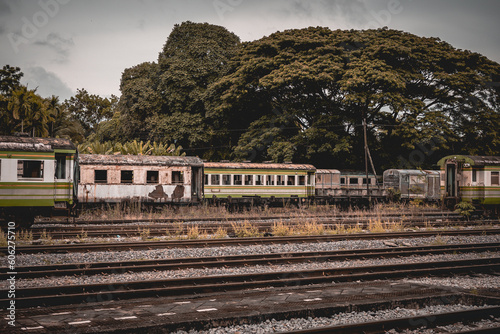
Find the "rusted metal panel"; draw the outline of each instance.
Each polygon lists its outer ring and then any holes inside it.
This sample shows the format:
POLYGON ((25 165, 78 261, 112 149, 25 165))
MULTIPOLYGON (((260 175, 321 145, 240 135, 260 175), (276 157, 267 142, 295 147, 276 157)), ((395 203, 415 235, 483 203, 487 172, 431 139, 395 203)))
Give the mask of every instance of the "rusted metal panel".
POLYGON ((29 137, 7 136, 0 136, 0 151, 22 151, 45 152, 50 152, 55 149, 59 149, 76 150, 75 145, 71 141, 67 139, 55 138, 41 138, 29 137))
POLYGON ((472 166, 500 166, 500 156, 481 156, 459 155, 449 155, 439 160, 438 165, 443 167, 447 161, 456 161, 470 164, 472 166))
POLYGON ((138 166, 142 165, 147 166, 184 166, 203 167, 203 161, 197 157, 186 156, 182 157, 174 156, 166 156, 122 155, 109 155, 87 154, 82 154, 80 157, 80 165, 125 165, 138 166))

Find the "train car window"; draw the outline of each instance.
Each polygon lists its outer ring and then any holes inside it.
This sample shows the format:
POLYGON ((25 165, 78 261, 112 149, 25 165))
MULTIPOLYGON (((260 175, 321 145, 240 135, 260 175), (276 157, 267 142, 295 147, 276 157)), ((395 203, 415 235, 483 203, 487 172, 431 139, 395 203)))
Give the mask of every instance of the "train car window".
POLYGON ((491 185, 500 185, 500 172, 491 172, 491 185))
POLYGON ((472 182, 477 182, 477 170, 473 169, 472 172, 472 182))
POLYGON ((368 182, 367 183, 367 179, 365 178, 363 178, 363 184, 366 185, 368 183, 368 184, 372 184, 372 179, 370 178, 368 178, 368 182))
POLYGON ((220 185, 220 175, 216 174, 212 174, 214 175, 211 175, 211 185, 220 185))
POLYGON ((223 185, 231 185, 231 175, 223 175, 222 177, 222 181, 223 185))
POLYGON ((256 175, 255 178, 255 185, 263 185, 263 176, 261 175, 256 175))
POLYGON ((94 173, 94 183, 107 183, 107 170, 95 170, 94 173))
POLYGON ((2 175, 1 171, 1 167, 2 161, 0 158, 0 181, 1 179, 1 175, 2 175))
POLYGON ((184 176, 182 171, 173 171, 172 174, 172 184, 183 184, 184 182, 184 176))
POLYGON ((274 176, 272 175, 267 175, 266 178, 266 185, 274 185, 274 176))
POLYGON ((56 179, 66 179, 66 154, 62 154, 56 153, 55 156, 56 162, 56 166, 55 175, 56 179))
POLYGON ((242 185, 242 175, 234 175, 234 179, 233 184, 236 185, 242 185))
POLYGON ((19 160, 18 163, 18 178, 43 178, 43 173, 44 165, 43 161, 25 160, 19 160))
POLYGON ((279 185, 283 185, 285 184, 284 180, 285 176, 277 175, 277 179, 276 184, 279 185))
POLYGON ((347 183, 345 182, 345 178, 343 177, 340 178, 340 183, 343 184, 347 183))
POLYGON ((155 184, 159 183, 159 172, 157 171, 147 171, 146 180, 147 180, 146 182, 150 184, 155 184))
POLYGON ((299 175, 298 180, 298 184, 301 185, 305 185, 305 176, 303 175, 299 175))
POLYGON ((295 176, 288 176, 287 181, 287 185, 294 186, 295 184, 295 176))
POLYGON ((349 184, 358 184, 359 180, 358 178, 349 178, 349 184))
POLYGON ((245 185, 253 185, 253 175, 245 175, 245 185))
POLYGON ((207 182, 209 182, 209 178, 207 174, 205 174, 204 177, 204 184, 206 185, 210 184, 207 182))
POLYGON ((122 170, 121 173, 121 183, 133 183, 133 171, 131 170, 122 170))

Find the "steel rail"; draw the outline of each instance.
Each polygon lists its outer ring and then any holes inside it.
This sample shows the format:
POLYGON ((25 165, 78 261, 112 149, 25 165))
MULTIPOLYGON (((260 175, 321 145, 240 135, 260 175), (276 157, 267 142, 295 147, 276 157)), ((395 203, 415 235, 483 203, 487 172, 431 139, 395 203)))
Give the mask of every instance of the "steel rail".
MULTIPOLYGON (((222 246, 235 246, 267 244, 305 243, 322 242, 329 242, 349 240, 366 240, 381 239, 406 238, 429 237, 438 235, 443 236, 472 235, 487 235, 500 234, 500 229, 492 228, 487 229, 422 231, 404 232, 375 233, 340 234, 332 235, 306 236, 268 237, 233 238, 223 239, 202 239, 134 242, 98 243, 75 244, 41 245, 20 246, 16 247, 16 254, 53 253, 85 252, 92 251, 103 251, 145 249, 172 248, 188 248, 222 246)), ((0 252, 4 252, 8 251, 4 247, 0 252)))
POLYGON ((82 220, 60 221, 62 220, 52 221, 47 219, 38 221, 36 224, 72 224, 79 225, 94 224, 98 225, 103 224, 112 224, 135 223, 143 222, 166 223, 191 222, 237 222, 246 220, 250 221, 261 220, 300 219, 319 219, 346 220, 381 218, 403 218, 407 219, 416 218, 424 218, 439 219, 443 218, 464 219, 461 215, 452 211, 436 211, 432 210, 424 211, 403 211, 391 213, 385 212, 340 213, 335 215, 328 214, 308 215, 309 214, 301 215, 300 213, 295 216, 290 214, 286 215, 255 216, 233 215, 226 217, 187 217, 163 218, 131 218, 82 220))
MULTIPOLYGON (((293 334, 309 334, 313 333, 318 334, 324 333, 341 334, 372 334, 385 333, 393 328, 398 331, 402 331, 406 329, 415 329, 423 327, 428 328, 452 324, 459 322, 471 322, 489 318, 490 316, 495 317, 500 317, 500 306, 488 306, 476 309, 452 312, 440 313, 436 313, 414 317, 407 317, 377 321, 342 325, 330 326, 292 331, 278 332, 282 334, 286 333, 293 334)), ((499 333, 500 326, 495 328, 487 328, 475 330, 470 333, 499 333)))
MULTIPOLYGON (((240 266, 269 265, 311 262, 342 261, 349 260, 361 260, 373 258, 391 258, 398 257, 431 255, 452 253, 500 251, 500 243, 483 243, 479 244, 462 244, 427 246, 368 249, 331 251, 283 253, 259 254, 189 258, 143 260, 119 262, 78 263, 43 266, 16 267, 17 278, 29 278, 77 275, 113 274, 129 272, 168 270, 177 270, 191 268, 236 267, 240 266)), ((5 280, 10 276, 6 273, 0 273, 0 279, 5 280)))
MULTIPOLYGON (((373 266, 296 271, 276 272, 253 274, 213 276, 189 278, 119 282, 98 284, 57 286, 53 287, 20 288, 16 289, 16 308, 21 308, 46 305, 58 305, 122 299, 141 298, 160 296, 175 296, 243 290, 270 287, 297 286, 323 283, 360 281, 383 279, 398 279, 406 277, 419 277, 433 275, 451 275, 467 273, 485 273, 500 270, 500 257, 494 258, 480 258, 469 260, 463 260, 397 264, 373 266)), ((3 296, 0 303, 7 303, 10 301, 3 296)))
MULTIPOLYGON (((98 226, 72 227, 74 226, 35 227, 31 229, 32 234, 34 239, 39 239, 44 235, 48 235, 53 239, 75 238, 84 236, 87 237, 115 237, 118 235, 125 237, 140 236, 147 230, 149 236, 160 236, 180 234, 187 234, 191 228, 198 228, 201 232, 208 233, 214 233, 220 228, 224 228, 227 233, 235 233, 235 229, 233 223, 222 222, 218 224, 210 223, 185 223, 179 226, 164 225, 138 225, 132 226, 128 225, 98 226)), ((430 222, 426 220, 412 221, 386 221, 382 222, 385 226, 397 225, 403 223, 405 227, 447 227, 460 223, 460 226, 482 226, 499 222, 495 221, 469 221, 447 220, 435 222, 430 222)), ((316 223, 328 229, 334 229, 338 227, 354 227, 368 229, 373 222, 356 220, 347 222, 321 221, 316 223)), ((262 233, 272 233, 276 222, 255 222, 251 225, 255 227, 262 233)), ((302 226, 304 222, 285 222, 284 225, 288 227, 302 226)))

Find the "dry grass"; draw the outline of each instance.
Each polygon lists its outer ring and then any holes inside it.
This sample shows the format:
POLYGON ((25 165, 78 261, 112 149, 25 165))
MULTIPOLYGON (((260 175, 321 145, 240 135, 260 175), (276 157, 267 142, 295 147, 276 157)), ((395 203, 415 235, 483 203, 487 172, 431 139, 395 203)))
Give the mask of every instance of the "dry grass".
POLYGON ((259 231, 258 227, 251 224, 246 220, 241 224, 235 223, 231 223, 235 236, 240 238, 253 237, 261 237, 262 233, 259 231))

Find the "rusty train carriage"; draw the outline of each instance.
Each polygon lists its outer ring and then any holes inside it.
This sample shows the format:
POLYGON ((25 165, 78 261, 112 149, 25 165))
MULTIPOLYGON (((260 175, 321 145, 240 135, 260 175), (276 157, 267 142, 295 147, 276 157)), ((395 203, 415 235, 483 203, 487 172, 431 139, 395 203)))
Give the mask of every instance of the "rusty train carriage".
POLYGON ((385 192, 382 185, 378 184, 374 174, 369 174, 367 179, 365 174, 361 172, 349 171, 342 171, 334 169, 318 169, 316 172, 316 180, 315 184, 316 190, 316 196, 319 201, 325 201, 329 203, 334 203, 348 201, 353 201, 367 199, 369 189, 369 194, 372 199, 383 199, 385 195, 385 192))
POLYGON ((126 155, 80 155, 80 178, 78 195, 80 203, 110 203, 131 202, 154 203, 198 203, 202 200, 203 192, 203 161, 196 157, 185 157, 126 155))

